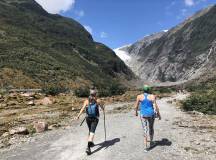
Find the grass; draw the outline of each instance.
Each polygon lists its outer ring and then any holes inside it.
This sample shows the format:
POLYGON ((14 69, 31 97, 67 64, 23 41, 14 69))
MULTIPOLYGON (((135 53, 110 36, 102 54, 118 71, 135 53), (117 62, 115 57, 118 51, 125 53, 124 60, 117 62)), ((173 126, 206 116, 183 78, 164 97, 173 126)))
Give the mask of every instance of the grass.
POLYGON ((43 10, 34 0, 24 0, 20 1, 12 0, 0 2, 0 78, 0 86, 6 87, 10 86, 14 88, 43 88, 48 83, 52 85, 60 84, 65 88, 76 88, 84 85, 97 84, 97 87, 102 88, 106 86, 112 86, 113 83, 119 83, 120 77, 128 80, 134 77, 133 73, 125 65, 115 54, 111 49, 102 44, 94 42, 92 36, 77 22, 72 19, 66 18, 59 15, 52 15, 43 10), (16 80, 15 80, 11 77, 16 77, 16 80))

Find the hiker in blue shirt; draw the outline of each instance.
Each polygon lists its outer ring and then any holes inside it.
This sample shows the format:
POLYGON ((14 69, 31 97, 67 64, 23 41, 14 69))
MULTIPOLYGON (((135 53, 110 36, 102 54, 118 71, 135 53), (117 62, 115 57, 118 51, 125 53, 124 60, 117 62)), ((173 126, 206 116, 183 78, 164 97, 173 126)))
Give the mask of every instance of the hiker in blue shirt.
POLYGON ((159 118, 160 121, 161 119, 161 117, 158 106, 156 102, 156 96, 150 93, 151 91, 151 90, 150 86, 146 85, 143 86, 144 93, 140 95, 137 96, 137 99, 135 104, 136 112, 136 116, 138 116, 138 108, 140 108, 140 117, 144 131, 144 137, 145 151, 148 151, 151 146, 152 148, 153 144, 154 128, 154 122, 155 118, 159 118), (148 145, 148 133, 149 132, 150 142, 150 146, 149 148, 148 145))
POLYGON ((100 100, 96 98, 97 93, 96 89, 93 87, 94 88, 90 89, 90 94, 89 98, 85 100, 83 106, 80 111, 80 112, 77 117, 78 120, 80 116, 86 109, 86 120, 89 131, 88 139, 88 143, 86 151, 86 152, 89 156, 91 153, 91 147, 95 146, 94 145, 93 140, 94 140, 95 132, 96 129, 99 121, 99 105, 103 111, 104 109, 104 108, 100 100))

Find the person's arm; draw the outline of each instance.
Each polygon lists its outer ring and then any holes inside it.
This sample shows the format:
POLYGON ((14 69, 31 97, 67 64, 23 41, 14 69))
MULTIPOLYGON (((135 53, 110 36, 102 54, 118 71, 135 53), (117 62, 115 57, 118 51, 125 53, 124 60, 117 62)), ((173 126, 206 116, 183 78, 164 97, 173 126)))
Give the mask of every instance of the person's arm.
POLYGON ((139 103, 140 99, 139 101, 139 97, 138 95, 136 100, 135 107, 135 115, 138 116, 138 111, 139 103))
POLYGON ((156 96, 154 96, 154 106, 155 110, 157 113, 159 117, 159 120, 161 120, 161 116, 158 105, 156 100, 156 96))
POLYGON ((85 109, 87 104, 87 100, 85 100, 83 106, 80 111, 76 119, 80 119, 79 118, 85 109))

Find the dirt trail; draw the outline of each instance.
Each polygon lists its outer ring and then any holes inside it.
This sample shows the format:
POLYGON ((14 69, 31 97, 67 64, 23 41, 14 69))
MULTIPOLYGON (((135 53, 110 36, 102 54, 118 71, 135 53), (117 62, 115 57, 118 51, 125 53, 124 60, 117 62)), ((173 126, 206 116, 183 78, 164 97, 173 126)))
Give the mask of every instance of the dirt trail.
MULTIPOLYGON (((215 159, 216 141, 215 132, 202 132, 189 128, 181 127, 176 123, 182 120, 190 120, 191 116, 188 114, 182 112, 172 104, 167 102, 176 99, 182 98, 182 94, 172 98, 164 98, 158 101, 160 108, 161 108, 162 120, 156 120, 155 125, 155 140, 158 145, 148 152, 144 154, 143 135, 141 124, 139 118, 134 116, 134 112, 131 111, 112 114, 107 115, 107 143, 104 142, 103 117, 101 117, 99 125, 97 129, 95 142, 97 145, 92 149, 93 153, 90 157, 85 154, 87 129, 85 124, 81 128, 79 125, 80 122, 74 122, 71 127, 66 130, 61 130, 50 132, 32 142, 24 144, 8 151, 1 152, 0 160, 76 160, 119 160, 123 159, 128 160, 140 160, 144 159, 149 160, 203 160, 201 159, 210 160, 215 159)), ((117 107, 125 106, 125 104, 119 104, 106 107, 114 109, 117 107)))

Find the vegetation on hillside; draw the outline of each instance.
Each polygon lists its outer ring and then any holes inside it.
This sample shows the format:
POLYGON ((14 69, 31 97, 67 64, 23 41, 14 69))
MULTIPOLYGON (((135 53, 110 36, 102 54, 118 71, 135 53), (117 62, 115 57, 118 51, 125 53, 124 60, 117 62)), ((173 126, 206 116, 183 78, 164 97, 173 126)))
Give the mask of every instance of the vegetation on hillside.
POLYGON ((182 102, 183 106, 183 109, 187 111, 191 111, 195 110, 206 114, 216 114, 216 78, 212 78, 207 81, 196 84, 193 85, 191 83, 190 86, 187 86, 187 90, 191 92, 192 92, 190 97, 189 97, 184 101, 182 102))
POLYGON ((0 75, 1 77, 0 86, 4 88, 10 86, 16 88, 42 88, 48 84, 60 84, 65 88, 78 88, 82 86, 86 86, 93 83, 97 85, 98 88, 111 87, 114 82, 120 84, 121 78, 129 80, 129 79, 133 78, 133 74, 120 59, 116 56, 112 50, 102 44, 96 43, 93 40, 90 34, 77 22, 71 19, 56 15, 49 14, 45 11, 33 0, 4 0, 6 1, 0 1, 0 75), (5 71, 6 70, 10 70, 10 80, 5 71), (17 80, 12 79, 13 76, 18 77, 17 80), (26 83, 19 83, 19 81, 23 81, 25 79, 26 83))

